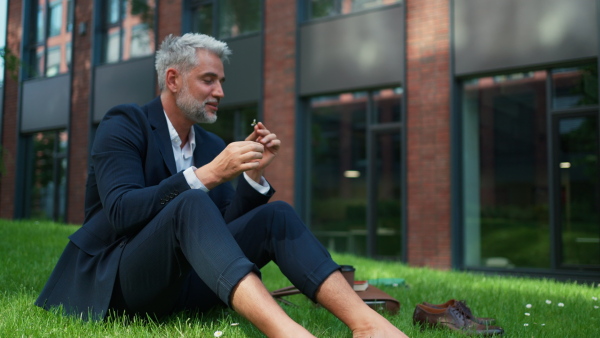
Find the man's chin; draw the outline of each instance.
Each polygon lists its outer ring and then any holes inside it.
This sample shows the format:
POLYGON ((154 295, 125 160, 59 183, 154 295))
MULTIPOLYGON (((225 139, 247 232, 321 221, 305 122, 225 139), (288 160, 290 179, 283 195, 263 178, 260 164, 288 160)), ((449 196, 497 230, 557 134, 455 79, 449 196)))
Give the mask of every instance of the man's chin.
POLYGON ((218 117, 216 114, 206 114, 206 115, 202 117, 198 123, 205 124, 212 124, 216 122, 218 117))

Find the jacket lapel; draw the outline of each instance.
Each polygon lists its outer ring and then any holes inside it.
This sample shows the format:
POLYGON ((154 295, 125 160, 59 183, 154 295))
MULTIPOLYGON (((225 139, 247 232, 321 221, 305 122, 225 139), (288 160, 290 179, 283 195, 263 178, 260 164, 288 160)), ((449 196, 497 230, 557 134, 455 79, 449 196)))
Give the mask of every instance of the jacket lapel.
POLYGON ((171 175, 174 175, 177 171, 169 132, 168 127, 160 97, 159 96, 146 105, 149 123, 150 123, 154 137, 164 161, 169 170, 171 175))

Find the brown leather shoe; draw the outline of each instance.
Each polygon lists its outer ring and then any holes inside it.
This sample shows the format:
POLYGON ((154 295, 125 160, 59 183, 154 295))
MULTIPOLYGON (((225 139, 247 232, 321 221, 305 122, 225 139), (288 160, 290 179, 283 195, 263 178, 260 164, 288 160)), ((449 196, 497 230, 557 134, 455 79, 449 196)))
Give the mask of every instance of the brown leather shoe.
POLYGON ((485 325, 492 325, 496 322, 494 318, 480 317, 475 317, 472 313, 471 309, 466 305, 466 301, 462 300, 460 301, 452 299, 442 304, 433 304, 425 302, 421 303, 427 306, 440 309, 446 308, 450 306, 458 307, 465 314, 466 318, 480 324, 485 325))
POLYGON ((438 309, 421 304, 417 304, 413 316, 413 324, 415 325, 419 324, 423 327, 446 328, 466 334, 471 335, 482 335, 486 336, 497 335, 502 335, 504 331, 499 327, 482 325, 466 318, 465 314, 457 307, 450 306, 444 309, 438 309))

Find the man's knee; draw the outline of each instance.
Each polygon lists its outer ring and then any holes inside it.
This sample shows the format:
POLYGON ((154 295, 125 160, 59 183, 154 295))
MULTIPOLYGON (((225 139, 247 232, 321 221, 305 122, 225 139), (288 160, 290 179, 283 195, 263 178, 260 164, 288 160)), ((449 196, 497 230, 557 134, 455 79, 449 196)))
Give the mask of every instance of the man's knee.
POLYGON ((219 215, 221 214, 214 203, 204 191, 196 189, 190 189, 182 192, 169 203, 173 203, 177 213, 181 215, 215 213, 219 215))

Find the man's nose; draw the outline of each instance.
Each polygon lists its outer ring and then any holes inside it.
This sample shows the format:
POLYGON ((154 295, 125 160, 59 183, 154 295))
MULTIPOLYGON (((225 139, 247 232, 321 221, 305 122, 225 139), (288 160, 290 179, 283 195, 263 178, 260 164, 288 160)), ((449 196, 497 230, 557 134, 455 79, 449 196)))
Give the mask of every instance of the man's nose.
POLYGON ((213 97, 218 98, 223 98, 224 96, 224 91, 221 82, 217 82, 217 84, 215 88, 212 93, 213 97))

